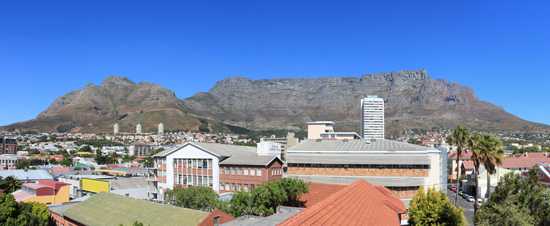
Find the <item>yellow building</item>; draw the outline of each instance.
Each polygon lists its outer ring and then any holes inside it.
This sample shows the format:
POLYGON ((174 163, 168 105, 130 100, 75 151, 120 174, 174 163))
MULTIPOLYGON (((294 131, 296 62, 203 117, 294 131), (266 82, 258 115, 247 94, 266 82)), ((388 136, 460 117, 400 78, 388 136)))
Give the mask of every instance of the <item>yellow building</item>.
POLYGON ((80 180, 80 186, 82 191, 97 193, 106 192, 110 192, 110 183, 107 181, 100 180, 94 179, 84 178, 80 180))
POLYGON ((69 191, 70 185, 65 183, 51 180, 40 180, 34 183, 27 183, 23 184, 21 189, 13 193, 12 194, 17 202, 33 202, 42 203, 47 205, 54 204, 61 204, 65 203, 69 201, 69 191))

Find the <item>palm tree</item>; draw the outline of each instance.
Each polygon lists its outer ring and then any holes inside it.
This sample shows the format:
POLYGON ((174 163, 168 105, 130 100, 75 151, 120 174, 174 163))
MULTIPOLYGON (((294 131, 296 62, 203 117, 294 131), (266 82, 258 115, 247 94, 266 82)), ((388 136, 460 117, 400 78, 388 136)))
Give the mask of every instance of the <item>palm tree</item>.
POLYGON ((501 165, 503 158, 504 154, 503 147, 502 143, 500 139, 494 136, 490 135, 484 135, 482 145, 479 147, 483 150, 482 155, 482 163, 487 171, 487 198, 490 194, 490 175, 495 174, 497 166, 501 165))
POLYGON ((474 171, 473 173, 475 185, 474 197, 475 201, 474 208, 474 217, 477 210, 478 178, 479 170, 481 163, 482 159, 481 158, 480 148, 482 141, 483 143, 483 138, 481 134, 477 133, 476 133, 472 135, 468 141, 468 147, 472 153, 471 158, 472 163, 473 161, 474 167, 474 171))
POLYGON ((462 152, 467 145, 470 136, 469 133, 468 129, 462 126, 457 126, 453 131, 451 135, 447 137, 447 143, 448 143, 457 147, 456 150, 456 187, 457 191, 455 194, 455 204, 457 203, 458 199, 459 180, 460 174, 460 166, 459 168, 460 157, 462 154, 462 152))
POLYGON ((474 196, 475 200, 474 209, 474 214, 477 213, 478 205, 478 183, 479 169, 482 164, 487 171, 488 184, 487 188, 489 193, 490 174, 496 173, 496 167, 502 164, 503 154, 502 143, 497 137, 490 135, 484 135, 476 134, 469 139, 468 145, 472 151, 472 160, 474 163, 475 170, 474 174, 475 178, 475 189, 474 196))
POLYGON ((3 189, 5 193, 11 193, 19 189, 20 188, 22 183, 18 181, 13 177, 11 176, 9 176, 4 179, 0 179, 0 189, 3 189))

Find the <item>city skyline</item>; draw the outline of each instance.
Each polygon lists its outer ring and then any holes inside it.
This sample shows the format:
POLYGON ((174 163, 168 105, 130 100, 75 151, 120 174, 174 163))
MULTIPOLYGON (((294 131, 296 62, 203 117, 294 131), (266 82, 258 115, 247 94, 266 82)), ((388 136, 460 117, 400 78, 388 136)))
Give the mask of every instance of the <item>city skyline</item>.
POLYGON ((109 74, 126 76, 135 81, 147 81, 160 84, 176 92, 181 99, 212 87, 215 82, 229 76, 241 75, 255 79, 266 79, 278 77, 358 76, 362 74, 424 68, 435 78, 445 79, 472 87, 481 99, 495 104, 520 117, 531 121, 550 124, 550 105, 545 104, 550 82, 546 69, 550 51, 546 42, 550 37, 549 20, 546 16, 549 7, 547 2, 533 2, 529 4, 491 1, 444 4, 437 1, 370 3, 351 1, 344 4, 293 2, 261 3, 171 3, 157 4, 117 2, 113 4, 61 2, 51 3, 37 2, 33 4, 4 3, 0 9, 0 49, 1 73, 5 85, 0 91, 8 108, 0 109, 0 124, 4 125, 33 118, 61 95, 91 83, 97 84, 109 74))

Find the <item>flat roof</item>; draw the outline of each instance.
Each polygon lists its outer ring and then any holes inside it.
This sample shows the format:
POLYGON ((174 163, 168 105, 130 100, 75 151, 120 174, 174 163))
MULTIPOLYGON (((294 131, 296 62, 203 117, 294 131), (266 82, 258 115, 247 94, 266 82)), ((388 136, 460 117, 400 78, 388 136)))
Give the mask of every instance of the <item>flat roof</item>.
POLYGON ((123 196, 110 193, 99 193, 84 201, 73 204, 66 208, 60 207, 55 207, 55 211, 61 215, 82 224, 90 226, 102 226, 107 224, 114 225, 132 225, 136 220, 146 225, 163 225, 167 226, 186 225, 198 225, 207 217, 208 213, 201 211, 167 205, 157 204, 152 202, 130 198, 123 196))
POLYGON ((308 125, 323 124, 328 124, 333 125, 336 123, 333 121, 311 121, 313 122, 309 122, 305 123, 308 125))
POLYGON ((429 147, 402 142, 384 139, 378 139, 370 141, 362 139, 356 140, 307 140, 297 144, 289 148, 287 152, 329 152, 333 151, 344 152, 373 152, 396 151, 438 151, 436 149, 429 147))
POLYGON ((14 177, 18 180, 36 180, 49 179, 53 179, 53 177, 45 170, 0 170, 0 177, 5 178, 10 176, 14 177))

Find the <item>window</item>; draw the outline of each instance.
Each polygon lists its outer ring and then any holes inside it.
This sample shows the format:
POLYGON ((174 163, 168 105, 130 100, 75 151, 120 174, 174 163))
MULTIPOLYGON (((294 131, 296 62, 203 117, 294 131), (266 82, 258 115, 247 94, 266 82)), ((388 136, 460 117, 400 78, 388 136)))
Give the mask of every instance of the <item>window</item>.
POLYGON ((256 169, 256 175, 258 176, 262 176, 262 172, 261 169, 256 169))
POLYGON ((248 176, 249 174, 249 169, 248 168, 244 168, 243 172, 244 170, 244 175, 248 176))
POLYGON ((256 176, 256 170, 254 169, 250 169, 250 175, 252 176, 256 176))

